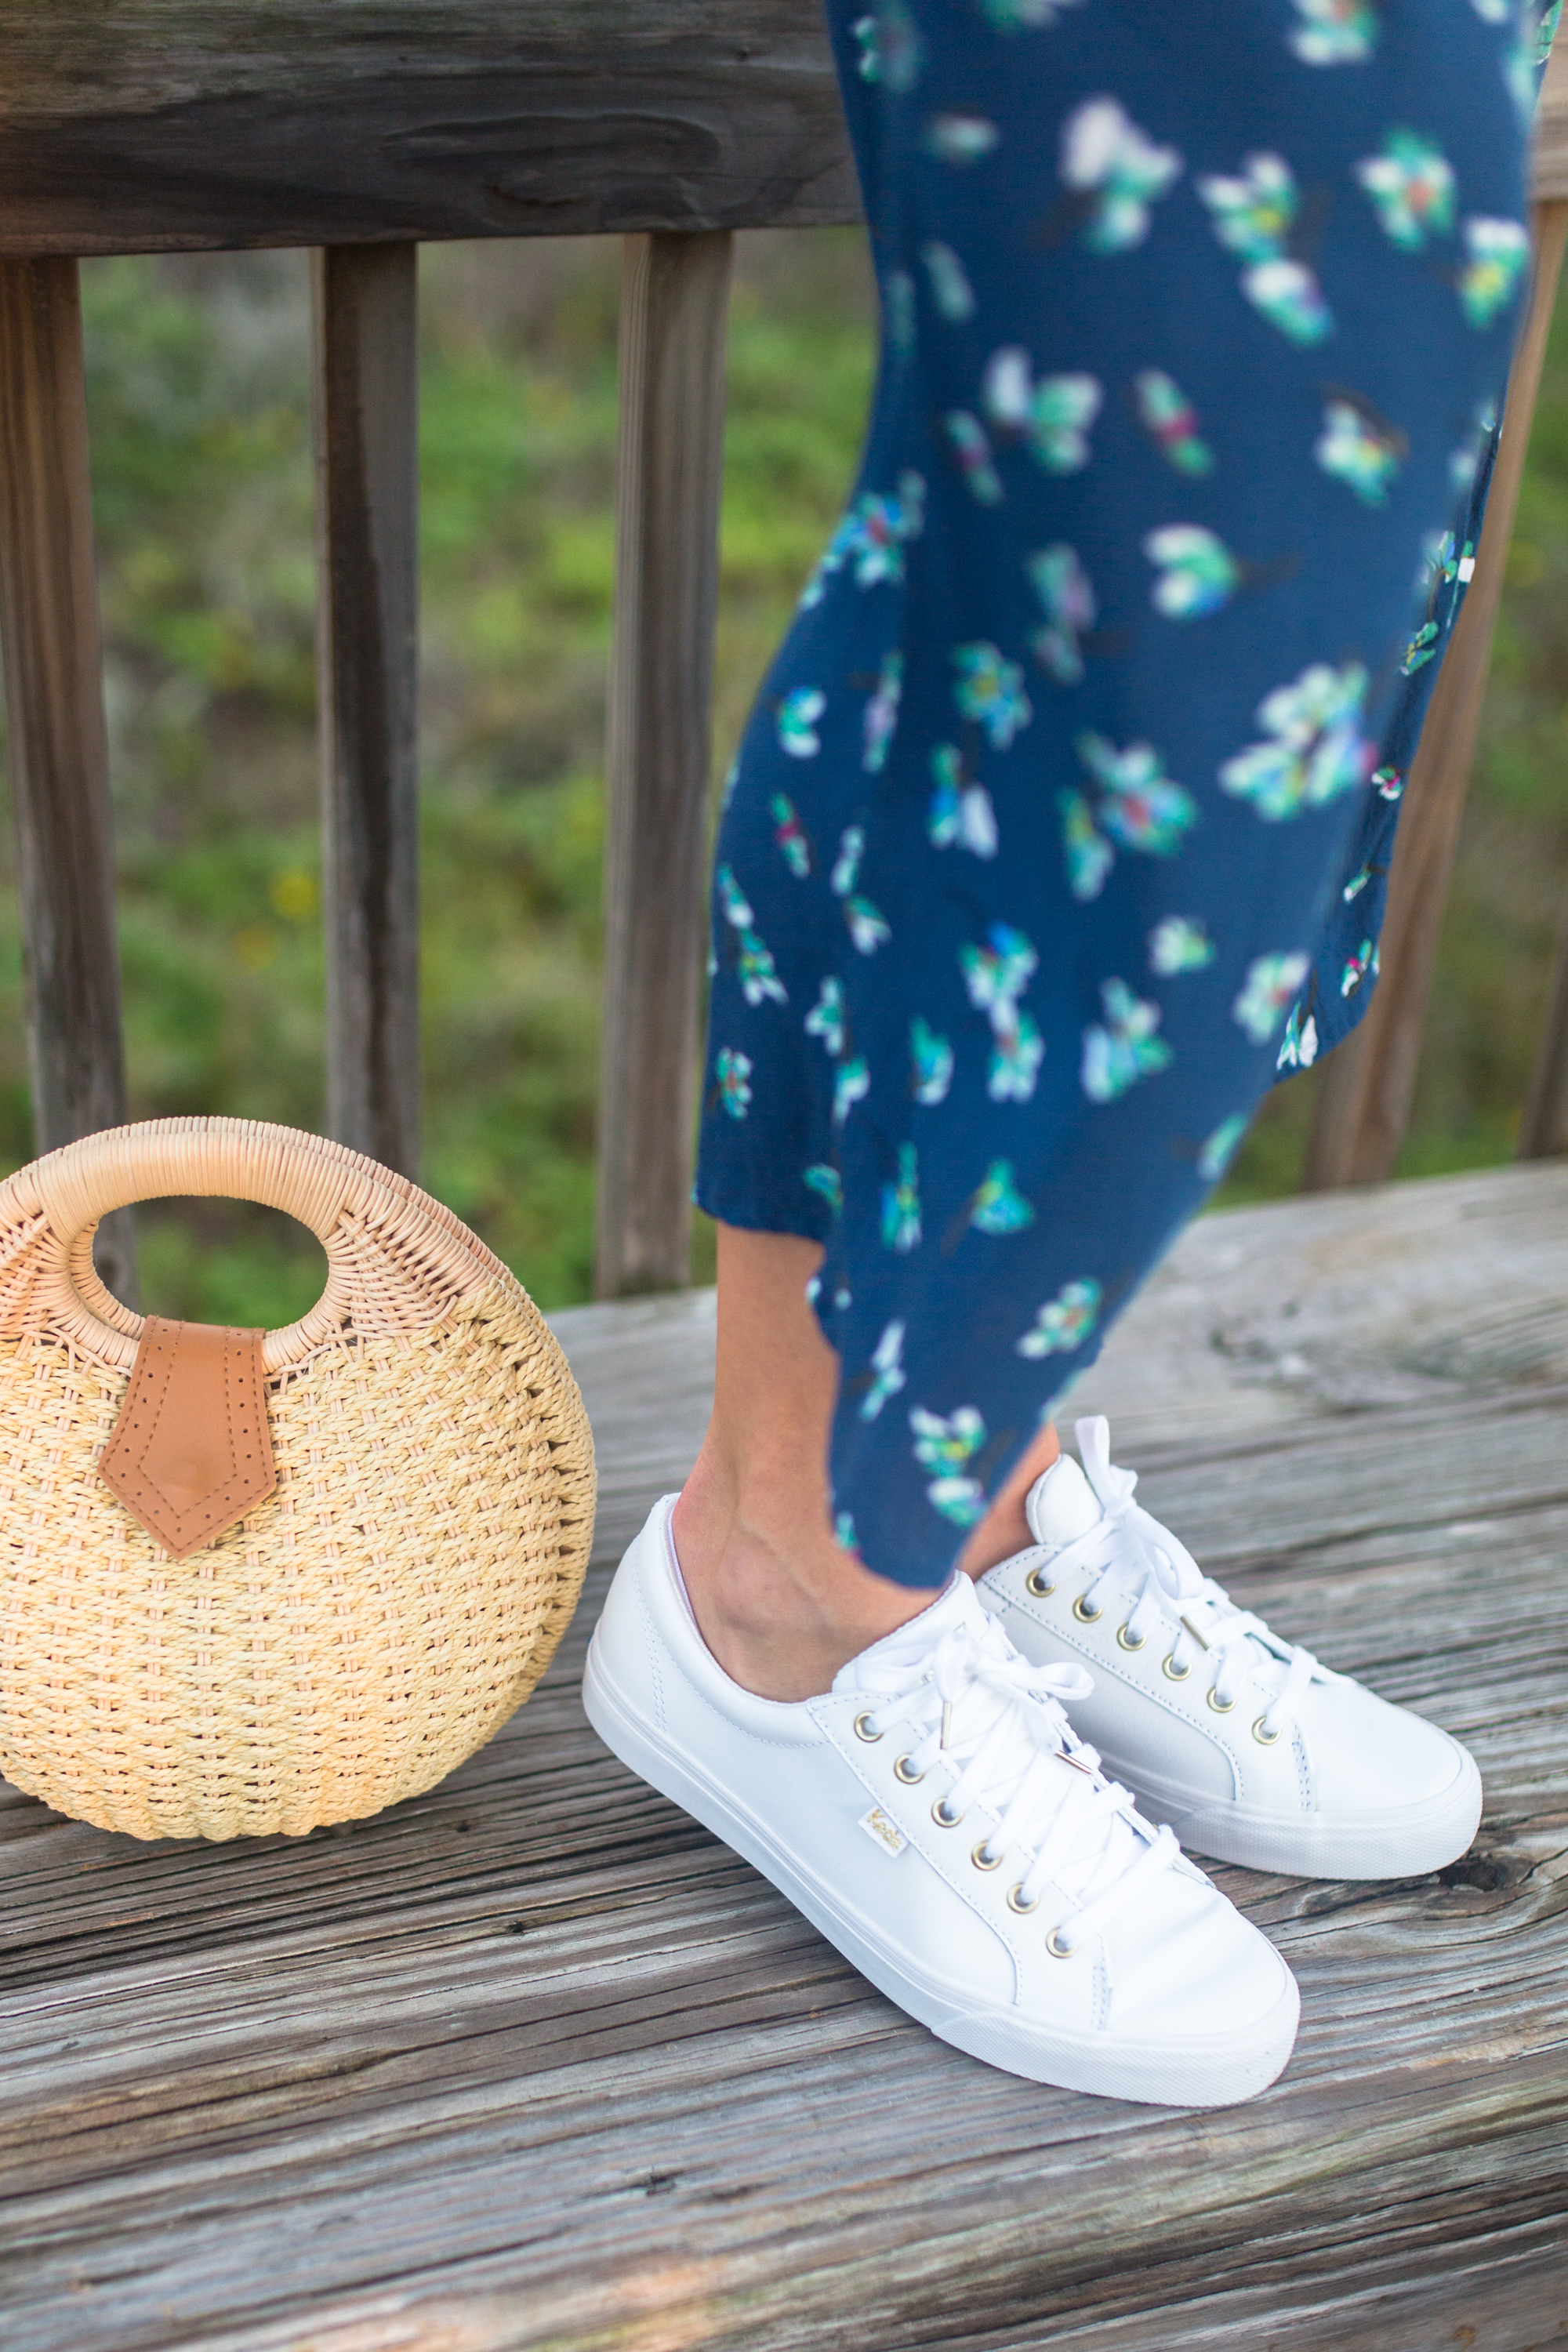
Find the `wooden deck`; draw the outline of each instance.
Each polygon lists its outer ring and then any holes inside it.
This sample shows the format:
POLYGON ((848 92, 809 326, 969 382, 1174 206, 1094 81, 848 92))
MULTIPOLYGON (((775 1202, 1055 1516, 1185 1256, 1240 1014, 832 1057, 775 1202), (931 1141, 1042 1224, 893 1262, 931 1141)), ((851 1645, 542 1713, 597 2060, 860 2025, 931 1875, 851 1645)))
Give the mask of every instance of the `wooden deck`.
POLYGON ((582 1721, 575 1683, 603 1571, 653 1495, 679 1477, 702 1425, 712 1326, 708 1297, 584 1308, 559 1318, 597 1427, 604 1484, 598 1569, 567 1651, 541 1693, 487 1749, 437 1792, 364 1824, 242 1847, 142 1846, 67 1822, 10 1791, 0 1801, 0 2131, 7 2201, 0 2230, 0 2341, 8 2352, 648 2352, 1015 2347, 1507 2352, 1568 2344, 1568 2028, 1563 2011, 1568 1835, 1568 1166, 1562 1162, 1214 1216, 1194 1228, 1116 1338, 1083 1398, 1113 1412, 1117 1451, 1205 1561, 1289 1632, 1464 1736, 1487 1775, 1487 1822, 1473 1856, 1434 1878, 1368 1889, 1221 1874, 1300 1975, 1304 2030, 1284 2082, 1255 2105, 1200 2118, 1045 2092, 973 2063, 901 2020, 749 1869, 610 1761, 582 1721))

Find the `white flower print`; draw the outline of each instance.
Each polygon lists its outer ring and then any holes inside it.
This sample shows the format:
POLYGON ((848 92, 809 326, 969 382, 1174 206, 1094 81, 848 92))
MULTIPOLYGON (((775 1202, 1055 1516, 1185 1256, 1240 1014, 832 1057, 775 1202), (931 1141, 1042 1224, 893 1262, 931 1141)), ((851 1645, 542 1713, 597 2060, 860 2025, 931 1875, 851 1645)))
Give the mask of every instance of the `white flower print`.
POLYGON ((1054 681, 1066 687, 1080 683, 1085 672, 1080 636, 1094 628, 1099 614, 1092 585, 1074 548, 1064 542, 1057 542, 1025 559, 1025 567, 1046 614, 1047 623, 1030 637, 1031 650, 1054 681))
POLYGON ((1085 1029, 1080 1070, 1081 1087, 1092 1101, 1106 1103, 1115 1099, 1143 1077, 1156 1075, 1167 1067, 1173 1057, 1170 1045, 1157 1034, 1162 1017, 1160 1006, 1152 1001, 1138 1000, 1123 981, 1114 977, 1100 984, 1104 1023, 1085 1029))
POLYGON ((984 860, 995 856, 999 844, 996 818, 990 796, 984 787, 966 777, 962 755, 956 746, 943 743, 933 748, 931 761, 934 788, 929 809, 927 824, 928 837, 935 847, 958 846, 984 860))
POLYGON ((952 657, 958 674, 953 691, 962 716, 982 726, 993 749, 1005 751, 1034 716, 1020 666, 1005 658, 994 644, 981 642, 954 647, 952 657))
POLYGON ((1047 472, 1067 475, 1082 469, 1091 456, 1087 436, 1103 404, 1103 388, 1096 377, 1081 372, 1056 373, 1034 382, 1029 353, 1021 348, 1007 346, 992 353, 982 381, 981 404, 995 433, 1026 437, 1034 456, 1047 472))
POLYGON ((977 163, 993 152, 1001 142, 998 127, 985 117, 948 111, 931 116, 926 124, 924 142, 928 152, 955 167, 977 163))
POLYGON ((727 1046, 720 1049, 715 1060, 715 1071, 720 1099, 725 1111, 736 1121, 744 1118, 752 1097, 752 1091, 748 1082, 753 1066, 751 1057, 738 1050, 727 1046))
POLYGON ((1158 975, 1169 977, 1205 969, 1215 961, 1215 950, 1201 919, 1173 915, 1163 918, 1148 935, 1149 968, 1158 975))
POLYGON ((984 1493, 980 1482, 967 1473, 967 1465, 984 1444, 986 1433, 983 1418, 974 1407, 962 1406, 946 1418, 919 1407, 911 1409, 909 1419, 915 1438, 914 1454, 921 1467, 935 1474, 926 1489, 928 1498, 942 1515, 959 1527, 973 1527, 984 1514, 984 1493))
POLYGON ((1321 66, 1364 61, 1372 57, 1377 44, 1380 28, 1376 9, 1366 0, 1291 0, 1302 21, 1289 35, 1289 47, 1304 63, 1321 66))
POLYGON ((1086 100, 1065 122, 1062 137, 1060 176, 1067 188, 1094 199, 1084 232, 1084 242, 1094 251, 1111 254, 1143 243, 1151 227, 1151 205, 1165 194, 1184 166, 1178 150, 1155 145, 1111 96, 1086 100))
POLYGON ((843 1053, 846 1035, 845 1004, 842 985, 837 977, 828 974, 821 982, 818 1002, 805 1016, 804 1025, 807 1033, 821 1039, 829 1055, 836 1059, 843 1053))
POLYGON ((1315 1017, 1309 1013, 1303 1022, 1299 1003, 1291 1008, 1276 1063, 1279 1071, 1294 1067, 1308 1068, 1315 1062, 1320 1046, 1315 1017))
POLYGON ((901 1361, 906 1326, 902 1320, 890 1321, 884 1328, 870 1360, 873 1378, 858 1406, 859 1417, 868 1422, 877 1419, 889 1399, 905 1387, 907 1377, 901 1361))
POLYGON ((864 755, 862 764, 866 772, 876 773, 882 772, 896 729, 902 690, 903 657, 901 651, 893 648, 884 657, 878 685, 866 705, 863 719, 864 755))
POLYGON ((1310 968, 1310 956, 1299 950, 1268 952, 1253 960, 1232 1008, 1234 1019, 1255 1045, 1268 1045, 1276 1033, 1286 1012, 1297 995, 1310 968))
POLYGON ((1249 1121, 1247 1114, 1237 1113, 1226 1118, 1209 1136, 1199 1153, 1197 1160, 1197 1173, 1206 1182, 1215 1182, 1226 1172, 1246 1134, 1249 1121))
POLYGON ((1039 1359, 1052 1353, 1073 1351, 1090 1336, 1098 1322, 1103 1293, 1101 1284, 1091 1277, 1068 1281, 1055 1297, 1038 1309, 1034 1327, 1017 1342, 1016 1352, 1027 1358, 1039 1359))
POLYGON ((802 760, 815 756, 820 751, 821 740, 816 727, 826 706, 826 697, 820 689, 802 686, 792 690, 782 698, 777 714, 777 734, 782 748, 789 756, 802 760))
POLYGON ((939 241, 929 241, 920 251, 930 280, 933 300, 942 318, 960 324, 974 315, 975 299, 961 257, 952 247, 939 241))
POLYGON ((1376 751, 1362 733, 1362 716, 1368 681, 1365 668, 1355 663, 1338 670, 1327 664, 1314 664, 1265 698, 1256 715, 1271 740, 1252 744, 1222 765, 1218 779, 1226 793, 1250 801, 1261 817, 1276 822, 1321 805, 1366 782, 1376 751))

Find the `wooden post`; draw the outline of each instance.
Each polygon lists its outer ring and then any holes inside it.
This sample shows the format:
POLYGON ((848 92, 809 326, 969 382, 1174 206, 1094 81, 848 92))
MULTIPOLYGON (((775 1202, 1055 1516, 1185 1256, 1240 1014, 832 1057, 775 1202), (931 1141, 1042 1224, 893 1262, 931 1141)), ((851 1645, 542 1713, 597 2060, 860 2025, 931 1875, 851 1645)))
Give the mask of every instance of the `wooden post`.
POLYGON ((1518 1157, 1525 1160, 1568 1154, 1568 906, 1565 902, 1559 932, 1553 972, 1543 1031, 1521 1126, 1518 1157))
POLYGON ((1409 1118, 1436 957, 1489 664, 1496 616, 1568 229, 1568 200, 1554 198, 1533 205, 1534 260, 1528 310, 1510 377, 1502 431, 1474 572, 1445 656, 1407 782, 1392 868, 1381 948, 1381 975, 1364 1020, 1326 1063, 1302 1175, 1306 1192, 1391 1176, 1409 1118))
POLYGON ((599 1134, 595 1289, 601 1297, 680 1286, 689 1279, 690 1189, 697 1077, 697 1028, 705 919, 710 701, 717 589, 726 323, 732 241, 728 232, 627 236, 621 311, 616 605, 608 728, 605 1027, 599 1134))
POLYGON ((319 605, 318 652, 327 984, 327 1123, 331 1136, 413 1178, 418 1175, 421 1118, 416 721, 417 504, 416 250, 414 243, 319 249, 312 271, 319 605))
MULTIPOLYGON (((107 745, 93 537, 78 266, 73 257, 0 258, 0 614, 28 995, 28 1042, 37 1149, 43 1152, 126 1119, 126 1104, 107 745)), ((95 1252, 100 1273, 121 1299, 135 1304, 134 1244, 129 1211, 103 1220, 95 1252)))

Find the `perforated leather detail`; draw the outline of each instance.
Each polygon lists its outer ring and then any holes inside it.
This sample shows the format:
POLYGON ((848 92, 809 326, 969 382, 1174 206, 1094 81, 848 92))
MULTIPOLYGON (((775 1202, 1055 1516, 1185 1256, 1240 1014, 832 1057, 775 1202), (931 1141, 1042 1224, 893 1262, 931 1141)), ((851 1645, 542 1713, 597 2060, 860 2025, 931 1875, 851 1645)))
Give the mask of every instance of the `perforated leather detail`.
POLYGON ((276 1480, 261 1366, 262 1332, 180 1322, 150 1316, 145 1323, 132 1376, 111 1437, 99 1463, 100 1475, 120 1502, 172 1558, 181 1559, 216 1538, 274 1490, 276 1480))

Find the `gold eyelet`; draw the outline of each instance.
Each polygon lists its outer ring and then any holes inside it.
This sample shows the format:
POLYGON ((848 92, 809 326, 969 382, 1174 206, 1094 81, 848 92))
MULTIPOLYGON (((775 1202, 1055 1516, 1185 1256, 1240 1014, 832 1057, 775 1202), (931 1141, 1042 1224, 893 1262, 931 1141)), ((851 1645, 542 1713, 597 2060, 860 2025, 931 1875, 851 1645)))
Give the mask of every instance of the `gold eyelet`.
POLYGON ((1085 1597, 1081 1595, 1074 1599, 1072 1606, 1072 1614, 1079 1622, 1091 1623, 1097 1622, 1103 1613, 1103 1610, 1100 1608, 1090 1609, 1085 1606, 1085 1597))
POLYGON ((1026 1903, 1019 1899, 1022 1888, 1022 1881, 1008 1890, 1006 1900, 1010 1909, 1022 1916, 1027 1916, 1038 1907, 1040 1897, 1037 1896, 1033 1901, 1026 1903))
POLYGON ((1079 1948, 1072 1944, 1064 1944, 1059 1941, 1060 1928, 1053 1928, 1047 1938, 1047 1949, 1054 1957, 1064 1959, 1073 1957, 1079 1948))
POLYGON ((1236 1703, 1234 1698, 1221 1701, 1216 1693, 1216 1686, 1211 1685, 1205 1695, 1209 1707, 1217 1714, 1225 1714, 1232 1710, 1236 1703))
POLYGON ((972 1851, 972 1863, 977 1869, 987 1872, 994 1870, 999 1866, 1004 1857, 1001 1853, 992 1853, 987 1851, 987 1840, 982 1839, 972 1851))
POLYGON ((1163 1660, 1163 1672, 1168 1679, 1179 1683, 1184 1681, 1192 1672, 1191 1663, 1179 1668, 1174 1664, 1174 1652, 1163 1660))
POLYGON ((855 1717, 852 1727, 856 1736, 864 1742, 874 1743, 880 1740, 884 1735, 881 1731, 867 1728, 873 1719, 870 1712, 862 1712, 855 1717))
POLYGON ((931 1808, 931 1819, 941 1827, 951 1828, 958 1826, 963 1818, 963 1814, 951 1812, 945 1797, 937 1800, 931 1808))
POLYGON ((916 1772, 910 1769, 911 1758, 908 1755, 896 1759, 893 1767, 895 1776, 902 1784, 910 1786, 918 1784, 924 1777, 924 1771, 916 1772))
POLYGON ((1266 1728, 1266 1716, 1260 1716, 1252 1727, 1254 1738, 1265 1746, 1275 1744, 1280 1737, 1280 1732, 1278 1727, 1271 1730, 1266 1728))
POLYGON ((1029 1571, 1026 1579, 1026 1590, 1031 1596, 1037 1598, 1048 1597, 1055 1590, 1055 1582, 1047 1579, 1040 1569, 1037 1568, 1029 1571))
POLYGON ((1135 1640, 1131 1637, 1130 1625, 1124 1624, 1117 1630, 1116 1638, 1119 1645, 1125 1651, 1131 1653, 1139 1651, 1147 1643, 1147 1635, 1140 1636, 1135 1640))

